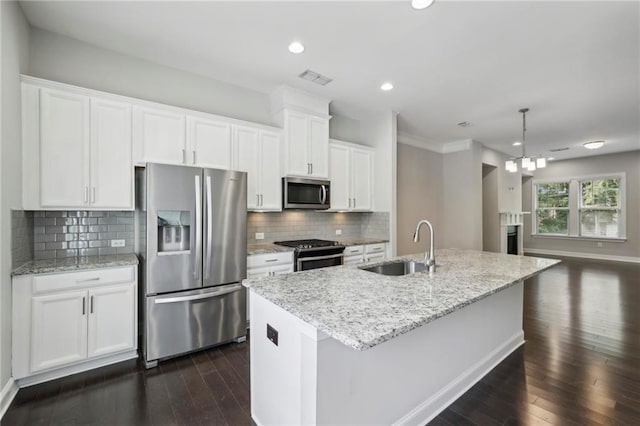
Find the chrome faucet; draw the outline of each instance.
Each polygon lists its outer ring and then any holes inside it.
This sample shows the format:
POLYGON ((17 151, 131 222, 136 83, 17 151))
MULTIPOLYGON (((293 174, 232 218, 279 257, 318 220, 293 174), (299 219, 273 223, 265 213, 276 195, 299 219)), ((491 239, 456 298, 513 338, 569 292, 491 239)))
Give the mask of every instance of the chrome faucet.
POLYGON ((413 238, 413 241, 417 243, 420 241, 420 237, 419 233, 422 225, 425 224, 429 227, 430 233, 430 247, 426 253, 425 251, 424 264, 428 267, 429 273, 434 273, 436 270, 435 252, 434 243, 434 232, 432 224, 426 220, 421 220, 417 225, 413 238))

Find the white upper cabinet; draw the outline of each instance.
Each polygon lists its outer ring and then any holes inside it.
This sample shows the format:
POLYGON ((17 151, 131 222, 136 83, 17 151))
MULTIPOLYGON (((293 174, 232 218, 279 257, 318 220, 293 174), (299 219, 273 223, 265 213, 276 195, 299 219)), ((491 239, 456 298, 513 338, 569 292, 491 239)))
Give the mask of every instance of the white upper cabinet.
POLYGON ((197 117, 187 117, 187 163, 204 167, 222 169, 231 169, 232 153, 232 126, 229 122, 208 120, 197 117))
POLYGON ((183 164, 187 163, 186 128, 186 115, 158 109, 153 109, 145 107, 134 107, 134 143, 136 155, 134 160, 137 165, 148 162, 176 164, 183 164))
MULTIPOLYGON (((89 130, 89 97, 48 89, 42 89, 40 95, 40 129, 39 158, 35 159, 40 165, 40 207, 54 207, 61 206, 80 207, 85 205, 88 201, 88 186, 89 130)), ((31 169, 23 172, 30 173, 31 169)), ((39 125, 36 121, 33 125, 39 125)))
POLYGON ((284 174, 289 175, 326 179, 329 175, 328 165, 329 147, 328 143, 329 129, 329 119, 284 109, 285 146, 284 154, 285 162, 284 174))
POLYGON ((129 104, 94 98, 73 92, 27 85, 23 85, 23 207, 30 210, 79 208, 109 210, 133 210, 133 179, 131 121, 131 108, 129 104))
POLYGON ((330 146, 330 170, 331 192, 331 210, 350 211, 369 211, 373 209, 373 161, 374 153, 372 149, 364 146, 332 140, 330 146))
POLYGON ((131 209, 133 197, 132 137, 131 130, 131 106, 124 103, 95 99, 91 99, 91 132, 90 141, 91 161, 90 165, 91 175, 91 207, 131 209))
POLYGON ((248 210, 271 211, 278 211, 282 210, 281 198, 280 177, 281 173, 280 166, 280 134, 247 127, 234 126, 234 142, 235 152, 233 165, 236 170, 247 172, 248 176, 247 193, 247 206, 248 210))

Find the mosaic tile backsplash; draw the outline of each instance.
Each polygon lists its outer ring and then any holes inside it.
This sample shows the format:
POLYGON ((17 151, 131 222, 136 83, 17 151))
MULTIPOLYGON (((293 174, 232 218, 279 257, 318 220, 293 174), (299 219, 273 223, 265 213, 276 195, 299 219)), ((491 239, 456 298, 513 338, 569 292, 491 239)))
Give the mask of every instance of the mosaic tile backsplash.
POLYGON ((367 213, 363 212, 345 213, 333 213, 309 211, 300 211, 293 210, 281 212, 260 213, 254 212, 248 214, 247 234, 249 244, 287 240, 310 238, 338 239, 343 238, 360 237, 381 238, 385 239, 389 238, 389 213, 385 212, 367 213), (264 233, 264 240, 255 240, 255 233, 264 233), (342 235, 335 235, 338 229, 342 230, 342 235))
POLYGON ((33 259, 45 259, 84 256, 134 253, 134 213, 130 211, 37 211, 33 213, 33 259), (125 239, 125 246, 117 248, 110 246, 113 239, 125 239))

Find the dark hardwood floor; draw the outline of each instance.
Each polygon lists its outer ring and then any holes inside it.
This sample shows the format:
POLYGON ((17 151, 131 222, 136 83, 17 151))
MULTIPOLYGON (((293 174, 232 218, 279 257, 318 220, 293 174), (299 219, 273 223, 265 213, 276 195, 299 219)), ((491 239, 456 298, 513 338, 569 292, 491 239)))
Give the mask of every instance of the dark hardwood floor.
MULTIPOLYGON (((608 262, 565 259, 563 263, 528 281, 525 286, 524 327, 527 343, 510 356, 436 418, 432 425, 615 425, 640 425, 640 265, 608 262)), ((20 390, 2 421, 2 425, 74 425, 213 424, 250 425, 249 360, 249 342, 227 345, 162 363, 157 369, 145 370, 135 361, 122 363, 20 390)))

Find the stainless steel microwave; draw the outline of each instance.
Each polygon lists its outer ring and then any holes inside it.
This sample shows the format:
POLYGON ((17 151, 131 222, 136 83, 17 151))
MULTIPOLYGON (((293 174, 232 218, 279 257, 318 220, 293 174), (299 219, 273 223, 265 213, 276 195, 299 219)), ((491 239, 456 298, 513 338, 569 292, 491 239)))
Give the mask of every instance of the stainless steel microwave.
POLYGON ((303 209, 324 210, 330 208, 330 181, 322 180, 287 177, 282 178, 283 188, 283 209, 303 209))

